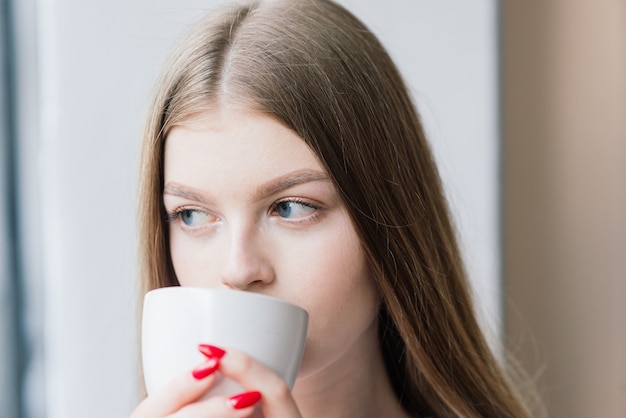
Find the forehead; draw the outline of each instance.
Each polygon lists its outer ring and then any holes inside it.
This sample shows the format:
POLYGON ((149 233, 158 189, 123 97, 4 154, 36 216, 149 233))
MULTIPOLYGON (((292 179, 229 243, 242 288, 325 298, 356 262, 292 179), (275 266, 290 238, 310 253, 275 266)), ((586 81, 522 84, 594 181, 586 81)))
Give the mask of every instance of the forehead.
POLYGON ((165 180, 179 182, 199 187, 204 187, 216 182, 228 182, 234 185, 265 181, 294 171, 309 170, 324 171, 316 156, 302 139, 293 131, 275 119, 263 113, 226 108, 218 111, 202 113, 173 128, 167 136, 165 145, 164 168, 165 180))

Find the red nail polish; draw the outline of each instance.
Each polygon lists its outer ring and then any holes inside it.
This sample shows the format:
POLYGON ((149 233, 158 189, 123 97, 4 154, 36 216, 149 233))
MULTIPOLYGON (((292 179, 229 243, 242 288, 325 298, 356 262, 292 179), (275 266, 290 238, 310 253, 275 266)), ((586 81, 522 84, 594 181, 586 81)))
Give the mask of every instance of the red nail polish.
POLYGON ((192 374, 195 379, 200 380, 205 378, 214 373, 218 369, 219 365, 219 359, 209 359, 207 362, 201 365, 192 371, 192 374))
POLYGON ((199 344, 198 349, 204 356, 210 359, 221 359, 226 353, 223 349, 207 344, 199 344))
POLYGON ((231 405, 234 409, 243 409, 253 405, 260 401, 261 397, 261 393, 257 391, 252 391, 230 397, 229 401, 231 405))

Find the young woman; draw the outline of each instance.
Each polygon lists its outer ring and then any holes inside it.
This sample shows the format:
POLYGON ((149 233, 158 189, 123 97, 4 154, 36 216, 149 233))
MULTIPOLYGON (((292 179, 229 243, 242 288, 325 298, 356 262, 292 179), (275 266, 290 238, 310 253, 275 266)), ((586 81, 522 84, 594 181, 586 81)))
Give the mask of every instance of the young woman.
POLYGON ((222 347, 202 347, 208 361, 178 378, 160 393, 144 399, 132 417, 303 417, 526 417, 530 415, 487 346, 476 321, 454 231, 437 171, 417 114, 398 71, 377 39, 352 14, 328 0, 279 0, 232 6, 203 20, 183 42, 158 87, 144 138, 141 193, 142 290, 181 285, 231 288, 276 296, 306 308, 311 317, 304 358, 293 392, 276 375, 242 353, 222 347), (220 372, 235 379, 248 391, 236 397, 199 400, 220 372))

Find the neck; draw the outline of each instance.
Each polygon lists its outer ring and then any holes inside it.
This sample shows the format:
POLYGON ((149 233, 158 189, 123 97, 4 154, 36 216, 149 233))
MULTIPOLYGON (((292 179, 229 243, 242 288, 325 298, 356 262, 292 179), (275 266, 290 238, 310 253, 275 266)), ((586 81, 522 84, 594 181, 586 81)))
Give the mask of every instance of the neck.
POLYGON ((377 327, 375 323, 363 335, 360 340, 335 361, 324 369, 310 376, 298 380, 294 388, 293 394, 304 418, 321 417, 348 417, 377 418, 382 416, 390 418, 404 418, 409 417, 402 408, 394 393, 384 365, 382 351, 378 342, 377 327))

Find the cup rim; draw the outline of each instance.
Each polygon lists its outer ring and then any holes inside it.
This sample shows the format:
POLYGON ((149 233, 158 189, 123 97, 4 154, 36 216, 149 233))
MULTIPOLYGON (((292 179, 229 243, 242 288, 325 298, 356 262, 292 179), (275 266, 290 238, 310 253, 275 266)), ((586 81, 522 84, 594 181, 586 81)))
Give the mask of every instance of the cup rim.
POLYGON ((308 317, 308 312, 303 307, 276 297, 254 292, 235 289, 214 288, 191 286, 185 286, 176 285, 163 287, 150 290, 145 294, 145 298, 152 294, 175 292, 185 293, 194 292, 192 293, 202 292, 206 293, 219 294, 219 293, 231 295, 237 293, 239 297, 254 299, 262 299, 297 308, 303 311, 308 317))

